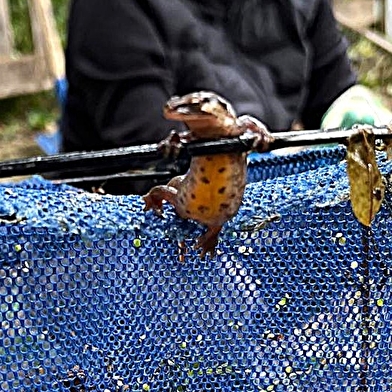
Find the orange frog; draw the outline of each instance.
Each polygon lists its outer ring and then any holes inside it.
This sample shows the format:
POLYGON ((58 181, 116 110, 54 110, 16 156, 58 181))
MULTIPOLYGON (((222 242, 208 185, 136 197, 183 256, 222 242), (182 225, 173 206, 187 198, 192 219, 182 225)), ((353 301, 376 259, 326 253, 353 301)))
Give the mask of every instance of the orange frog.
MULTIPOLYGON (((189 171, 186 175, 173 178, 167 185, 153 187, 143 198, 145 202, 145 210, 153 209, 158 213, 162 213, 162 201, 166 200, 174 206, 178 215, 183 218, 189 218, 207 226, 207 232, 199 238, 196 247, 202 249, 201 257, 208 253, 213 257, 218 240, 218 236, 224 223, 233 217, 237 212, 241 204, 246 182, 246 153, 241 152, 192 157, 189 171)), ((273 138, 264 125, 259 120, 247 115, 237 117, 230 103, 220 96, 212 92, 201 91, 180 97, 172 97, 165 106, 163 114, 166 118, 185 122, 190 131, 177 135, 181 139, 188 141, 193 140, 210 140, 238 136, 246 133, 250 133, 255 136, 254 148, 258 151, 263 151, 273 138)), ((173 139, 173 135, 167 140, 173 139)))

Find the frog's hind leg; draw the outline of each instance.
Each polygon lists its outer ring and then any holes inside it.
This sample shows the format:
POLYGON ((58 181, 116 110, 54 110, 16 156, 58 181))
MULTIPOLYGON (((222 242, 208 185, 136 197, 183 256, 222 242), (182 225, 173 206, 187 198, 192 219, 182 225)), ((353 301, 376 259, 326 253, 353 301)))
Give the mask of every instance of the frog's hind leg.
POLYGON ((152 209, 158 214, 161 215, 162 213, 162 208, 163 200, 165 200, 174 206, 176 206, 178 189, 183 180, 184 176, 178 176, 171 179, 167 185, 159 185, 152 188, 147 194, 142 197, 145 203, 144 211, 152 209))
POLYGON ((206 233, 198 238, 197 242, 196 249, 201 248, 202 250, 200 257, 202 258, 208 253, 210 253, 211 258, 213 258, 215 254, 215 249, 218 243, 218 237, 221 230, 222 226, 212 226, 214 227, 209 227, 206 233))
POLYGON ((169 181, 167 185, 168 187, 172 187, 178 190, 181 185, 183 182, 186 176, 184 175, 180 176, 177 176, 173 178, 169 181))
POLYGON ((145 203, 144 211, 149 211, 147 210, 153 209, 158 215, 162 215, 162 208, 163 200, 167 200, 169 203, 173 204, 178 191, 175 188, 161 185, 163 186, 156 186, 151 189, 147 194, 142 197, 145 203))

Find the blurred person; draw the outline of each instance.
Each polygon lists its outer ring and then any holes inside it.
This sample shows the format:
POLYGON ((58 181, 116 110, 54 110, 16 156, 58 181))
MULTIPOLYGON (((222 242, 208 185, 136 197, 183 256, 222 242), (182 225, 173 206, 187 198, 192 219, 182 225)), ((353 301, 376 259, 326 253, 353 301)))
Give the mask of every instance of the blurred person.
POLYGON ((301 122, 306 129, 319 128, 324 114, 328 112, 330 123, 343 116, 341 108, 348 105, 340 103, 336 110, 336 102, 356 85, 356 78, 347 55, 347 44, 338 27, 329 0, 159 0, 72 0, 70 11, 66 55, 66 68, 69 87, 61 126, 63 151, 94 150, 156 142, 165 138, 172 129, 183 130, 185 125, 163 119, 162 108, 169 97, 200 90, 214 91, 230 101, 239 115, 247 113, 258 118, 272 130, 289 130, 295 122, 301 122), (327 111, 335 101, 334 111, 327 111))

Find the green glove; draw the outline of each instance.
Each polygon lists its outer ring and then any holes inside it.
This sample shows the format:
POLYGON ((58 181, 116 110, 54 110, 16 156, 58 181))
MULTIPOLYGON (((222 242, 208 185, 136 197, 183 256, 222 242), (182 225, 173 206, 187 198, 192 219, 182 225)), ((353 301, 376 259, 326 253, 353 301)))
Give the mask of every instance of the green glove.
POLYGON ((355 124, 368 124, 373 126, 377 126, 389 124, 392 119, 392 112, 385 107, 380 100, 372 91, 365 87, 357 84, 349 89, 336 99, 324 115, 322 120, 321 127, 323 129, 328 129, 340 127, 346 128, 350 128, 355 124))

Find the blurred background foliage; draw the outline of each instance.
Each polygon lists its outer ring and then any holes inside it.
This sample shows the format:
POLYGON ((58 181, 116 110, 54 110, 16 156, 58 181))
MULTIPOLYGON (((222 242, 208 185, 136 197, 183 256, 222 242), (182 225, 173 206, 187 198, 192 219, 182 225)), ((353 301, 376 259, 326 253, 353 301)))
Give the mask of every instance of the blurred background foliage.
POLYGON ((384 51, 368 40, 360 35, 349 30, 345 29, 344 32, 350 43, 348 53, 352 63, 358 74, 358 78, 360 83, 371 88, 382 95, 389 105, 392 105, 392 58, 391 54, 384 51))
MULTIPOLYGON (((0 143, 2 148, 0 150, 0 160, 10 159, 23 156, 43 154, 34 141, 34 137, 37 131, 48 130, 57 126, 57 121, 60 115, 57 101, 53 91, 47 91, 36 94, 14 97, 0 100, 0 143)), ((9 6, 14 35, 14 39, 16 52, 14 55, 32 53, 34 49, 33 47, 28 5, 27 0, 9 0, 9 6)), ((66 38, 68 10, 70 0, 52 0, 53 9, 57 26, 63 46, 65 46, 66 38)))
POLYGON ((24 0, 12 0, 9 4, 11 19, 13 24, 14 36, 15 47, 18 52, 23 53, 29 53, 33 51, 32 36, 30 26, 28 8, 27 2, 24 0))
MULTIPOLYGON (((14 33, 15 46, 18 52, 23 53, 28 53, 33 51, 33 47, 29 17, 28 3, 27 0, 11 0, 9 3, 10 12, 13 25, 14 33)), ((55 16, 57 26, 63 45, 65 44, 66 38, 66 29, 68 10, 70 0, 52 0, 53 9, 55 16)))
MULTIPOLYGON (((23 156, 38 155, 42 154, 34 141, 34 137, 37 131, 50 130, 57 127, 57 121, 60 115, 58 104, 53 91, 48 91, 37 94, 0 100, 0 151, 0 160, 10 159, 23 156)), ((344 32, 350 43, 349 55, 358 74, 359 82, 371 88, 382 95, 388 106, 392 108, 392 56, 380 49, 364 38, 350 30, 344 29, 344 32)), ((33 51, 31 31, 28 13, 28 0, 8 0, 13 24, 15 43, 17 53, 29 53, 33 51)), ((58 30, 64 47, 66 42, 67 20, 70 0, 51 0, 58 30)))

